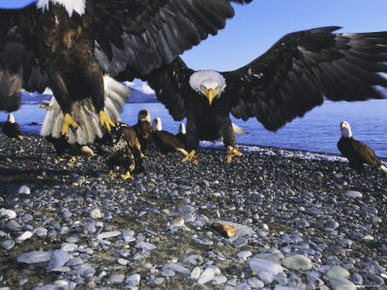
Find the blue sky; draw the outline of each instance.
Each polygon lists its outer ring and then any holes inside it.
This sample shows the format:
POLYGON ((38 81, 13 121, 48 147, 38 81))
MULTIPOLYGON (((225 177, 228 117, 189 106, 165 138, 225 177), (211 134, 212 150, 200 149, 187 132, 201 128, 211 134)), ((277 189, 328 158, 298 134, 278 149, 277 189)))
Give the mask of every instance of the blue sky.
POLYGON ((382 31, 387 30, 387 0, 254 0, 249 5, 235 5, 235 17, 227 22, 226 27, 215 36, 211 36, 199 45, 184 53, 182 57, 189 67, 196 69, 213 69, 221 71, 233 70, 247 64, 262 54, 284 35, 292 32, 324 26, 339 26, 344 27, 338 32, 359 32, 382 31))
MULTIPOLYGON (((286 34, 301 30, 331 25, 344 27, 338 32, 363 32, 387 30, 387 0, 254 0, 249 5, 235 5, 235 17, 227 22, 226 28, 222 30, 215 36, 211 36, 200 44, 182 55, 183 60, 193 69, 213 69, 221 71, 233 70, 248 63, 266 51, 280 38, 286 34)), ((0 0, 0 7, 22 7, 31 2, 30 0, 0 0)))

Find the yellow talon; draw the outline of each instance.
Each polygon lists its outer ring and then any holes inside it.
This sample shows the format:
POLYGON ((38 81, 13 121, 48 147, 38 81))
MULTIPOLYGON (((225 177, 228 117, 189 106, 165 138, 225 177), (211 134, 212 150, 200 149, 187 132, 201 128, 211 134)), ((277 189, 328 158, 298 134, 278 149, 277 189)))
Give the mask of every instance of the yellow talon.
POLYGON ((69 135, 69 126, 71 126, 75 129, 78 128, 78 125, 74 120, 69 113, 66 113, 64 116, 63 124, 62 129, 62 135, 65 135, 67 138, 69 135))
POLYGON ((125 180, 129 178, 131 179, 135 179, 134 178, 130 173, 130 171, 127 171, 127 173, 122 175, 122 177, 121 175, 122 179, 126 179, 125 180))
POLYGON ((59 156, 57 160, 60 162, 64 161, 64 158, 60 157, 59 156))
POLYGON ((76 156, 72 156, 72 158, 67 162, 75 162, 78 160, 74 157, 76 156))
POLYGON ((113 177, 113 178, 117 176, 115 175, 117 174, 113 173, 113 170, 110 170, 109 174, 107 174, 103 177, 109 178, 107 177, 113 177))
POLYGON ((182 160, 182 162, 192 161, 192 159, 195 164, 199 164, 198 159, 196 155, 196 150, 193 150, 185 156, 182 160))
POLYGON ((111 127, 115 127, 115 125, 113 121, 107 116, 105 112, 101 110, 99 113, 99 119, 100 125, 101 127, 105 126, 109 132, 111 131, 111 127))
POLYGON ((237 149, 230 146, 227 149, 227 163, 231 163, 233 157, 236 156, 241 156, 244 154, 240 152, 237 149))

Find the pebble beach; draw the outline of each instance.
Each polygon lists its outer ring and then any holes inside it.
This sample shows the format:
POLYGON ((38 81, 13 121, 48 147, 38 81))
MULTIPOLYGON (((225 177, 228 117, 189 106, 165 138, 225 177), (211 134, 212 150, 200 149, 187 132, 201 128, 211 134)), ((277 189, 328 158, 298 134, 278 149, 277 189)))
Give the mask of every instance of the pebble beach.
POLYGON ((134 179, 106 178, 108 167, 103 156, 81 157, 75 162, 63 161, 59 161, 52 145, 38 135, 25 135, 23 140, 12 141, 0 133, 0 289, 244 289, 387 289, 387 174, 367 167, 361 174, 351 171, 346 161, 338 156, 264 147, 253 150, 247 146, 238 147, 244 154, 227 165, 224 149, 204 148, 198 153, 199 164, 183 163, 178 153, 163 157, 153 146, 147 151, 143 172, 135 173, 134 179))

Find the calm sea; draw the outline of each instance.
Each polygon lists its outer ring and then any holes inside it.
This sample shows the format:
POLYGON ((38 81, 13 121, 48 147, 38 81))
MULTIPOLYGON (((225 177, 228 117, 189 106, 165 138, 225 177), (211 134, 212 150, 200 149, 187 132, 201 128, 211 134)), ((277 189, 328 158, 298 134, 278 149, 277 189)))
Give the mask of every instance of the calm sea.
MULTIPOLYGON (((246 135, 237 135, 237 143, 278 147, 339 154, 336 144, 340 137, 339 125, 341 121, 349 121, 354 137, 366 143, 381 157, 387 157, 387 100, 372 100, 364 102, 336 102, 326 101, 322 106, 315 108, 303 117, 295 119, 276 132, 269 132, 255 119, 251 119, 246 122, 232 118, 233 123, 241 127, 249 133, 246 135)), ((152 118, 159 116, 162 120, 164 129, 174 133, 178 130, 179 122, 175 122, 161 103, 130 103, 125 105, 121 117, 123 121, 131 125, 136 123, 138 111, 145 108, 149 110, 152 118)), ((14 112, 15 119, 21 125, 23 132, 27 132, 39 134, 40 130, 40 125, 31 125, 32 122, 42 122, 46 110, 39 109, 39 105, 24 104, 18 111, 14 112)), ((8 114, 0 111, 0 121, 6 120, 8 114)))

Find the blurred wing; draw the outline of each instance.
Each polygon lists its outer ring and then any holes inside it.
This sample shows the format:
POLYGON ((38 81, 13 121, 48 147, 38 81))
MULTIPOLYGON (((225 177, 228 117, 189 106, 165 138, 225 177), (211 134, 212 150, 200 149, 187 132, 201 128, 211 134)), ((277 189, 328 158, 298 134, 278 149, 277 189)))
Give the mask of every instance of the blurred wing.
POLYGON ((387 87, 387 80, 377 72, 387 72, 387 32, 331 34, 339 27, 325 27, 288 34, 282 38, 267 52, 247 65, 235 71, 223 73, 227 82, 227 96, 232 99, 231 113, 237 118, 247 119, 254 116, 269 130, 275 131, 296 117, 300 117, 313 108, 323 103, 324 97, 335 101, 344 100, 348 101, 363 100, 371 98, 382 98, 381 93, 372 86, 387 87))
POLYGON ((150 86, 155 90, 158 100, 165 105, 169 112, 175 120, 180 121, 186 117, 186 101, 191 95, 193 91, 189 84, 189 78, 194 71, 188 68, 182 60, 178 57, 170 64, 166 64, 155 70, 150 74, 144 77, 144 80, 147 80, 150 86))
MULTIPOLYGON (((139 74, 146 74, 163 63, 171 63, 175 57, 198 43, 210 34, 214 35, 225 26, 226 19, 233 17, 234 11, 229 1, 225 0, 136 0, 128 1, 116 0, 110 1, 100 0, 88 1, 87 7, 88 17, 92 21, 96 40, 95 55, 103 69, 112 75, 116 75, 125 70, 122 77, 128 80, 139 74)), ((244 3, 252 0, 243 1, 239 0, 234 2, 244 3)))
POLYGON ((20 97, 20 90, 22 87, 29 91, 34 91, 43 92, 48 85, 48 77, 46 72, 42 70, 36 57, 29 39, 25 38, 23 31, 28 25, 28 20, 33 18, 33 14, 36 9, 34 4, 23 9, 17 10, 10 10, 0 9, 0 73, 1 77, 0 100, 0 110, 15 110, 19 106, 14 104, 21 102, 17 101, 20 97))

